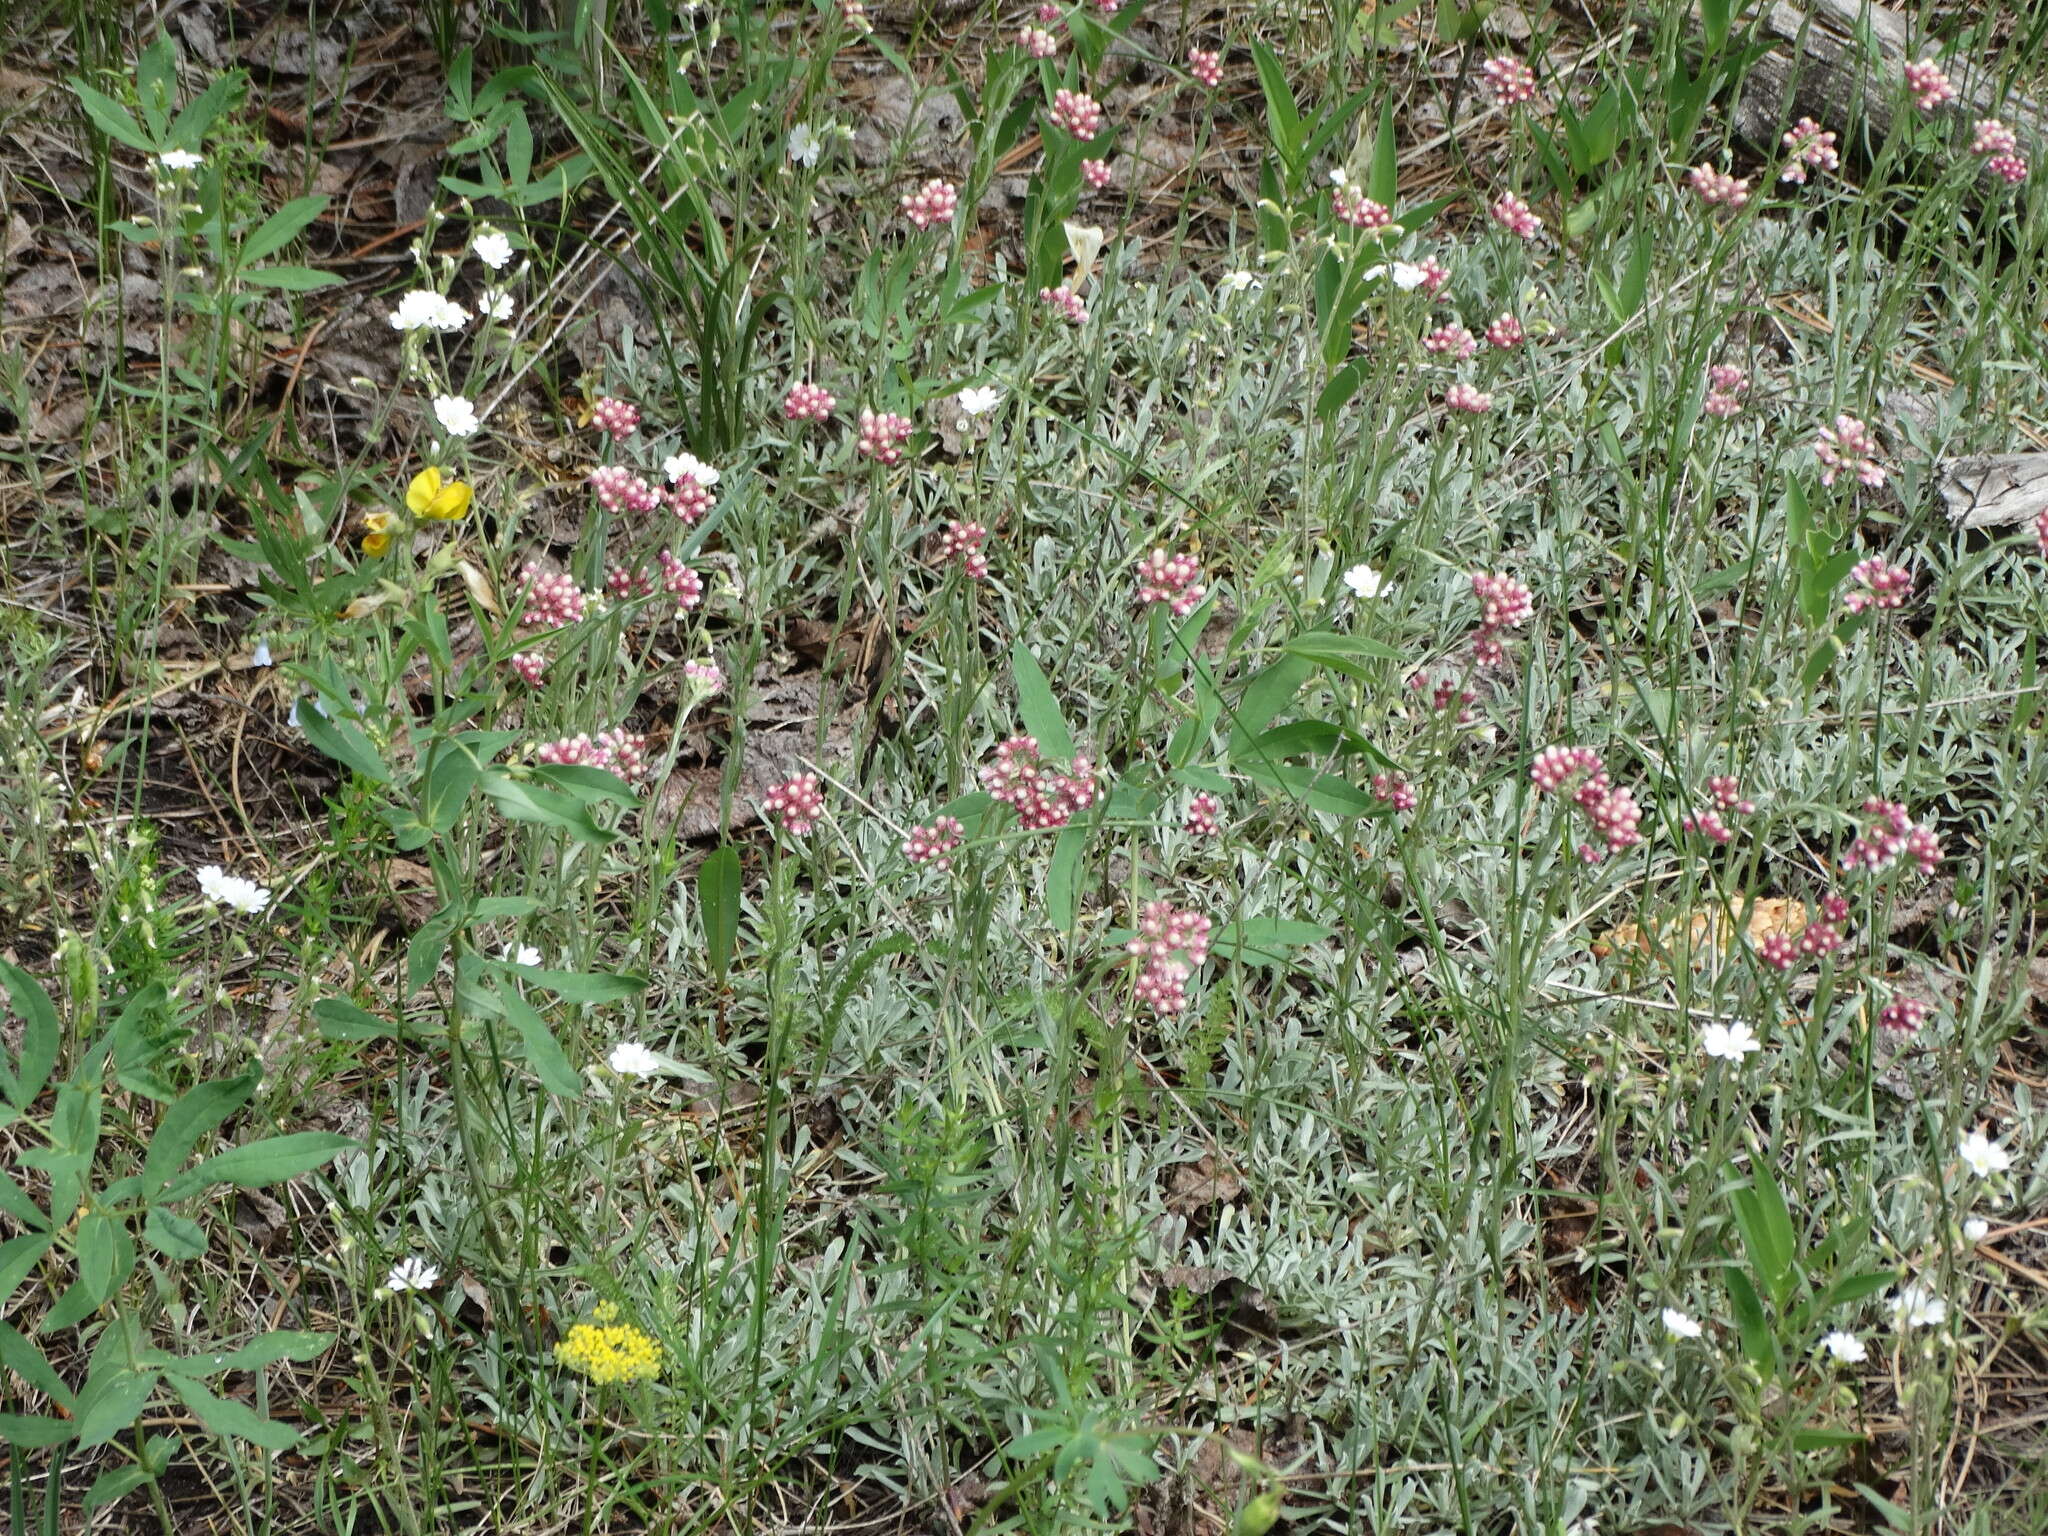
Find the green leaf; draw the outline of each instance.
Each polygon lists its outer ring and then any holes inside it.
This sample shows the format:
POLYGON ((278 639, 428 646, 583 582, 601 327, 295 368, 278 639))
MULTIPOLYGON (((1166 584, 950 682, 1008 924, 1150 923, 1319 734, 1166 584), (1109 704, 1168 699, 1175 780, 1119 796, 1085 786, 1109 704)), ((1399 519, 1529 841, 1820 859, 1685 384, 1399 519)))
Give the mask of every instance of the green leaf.
POLYGON ((190 1377, 171 1376, 169 1386, 202 1423, 217 1434, 241 1439, 273 1451, 287 1450, 302 1438, 302 1432, 288 1425, 266 1418, 245 1404, 216 1395, 190 1377))
POLYGON ((92 122, 110 137, 137 150, 154 155, 156 147, 142 131, 132 115, 123 105, 76 77, 72 77, 68 82, 92 122))
POLYGON ((484 790, 506 819, 556 827, 587 845, 604 846, 616 841, 619 834, 596 825, 587 804, 571 796, 519 780, 505 770, 487 769, 481 781, 484 790))
POLYGON ((276 253, 298 236, 325 208, 329 199, 321 194, 293 199, 283 205, 243 242, 238 258, 244 265, 260 261, 276 253))
POLYGON ((527 1058, 544 1086, 559 1097, 573 1099, 581 1097, 583 1083, 556 1037, 542 1016, 516 992, 506 989, 492 994, 524 1045, 527 1058))
POLYGON ((533 769, 534 778, 547 783, 586 803, 607 801, 636 809, 640 802, 630 785, 611 771, 588 765, 540 765, 533 769))
POLYGON ((1248 761, 1262 760, 1264 755, 1255 744, 1257 738, 1280 712, 1292 702, 1301 685, 1313 671, 1316 663, 1307 657, 1287 652, 1252 678, 1241 697, 1231 720, 1231 733, 1228 751, 1233 766, 1243 768, 1248 761))
POLYGON ((1336 930, 1323 925, 1301 920, 1265 916, 1235 922, 1222 929, 1212 940, 1211 949, 1219 955, 1248 963, 1287 964, 1289 951, 1320 942, 1332 937, 1336 930))
POLYGON ((448 948, 450 939, 465 918, 461 907, 451 906, 441 909, 428 918, 414 934, 408 944, 406 962, 408 997, 418 993, 432 978, 448 948))
POLYGON ((217 1127, 248 1101, 260 1080, 260 1069, 252 1069, 235 1078, 204 1083, 185 1094, 162 1117, 151 1139, 141 1173, 143 1199, 148 1200, 164 1187, 187 1160, 203 1135, 217 1127))
POLYGON ((1760 1301, 1749 1281, 1740 1269, 1730 1266, 1725 1271, 1726 1281, 1745 1357, 1766 1380, 1775 1374, 1778 1358, 1776 1339, 1767 1321, 1760 1301))
POLYGON ((43 1417, 0 1413, 0 1443, 30 1449, 42 1449, 65 1443, 77 1433, 76 1422, 43 1417))
POLYGON ((152 1361, 168 1374, 196 1379, 204 1379, 233 1371, 251 1371, 284 1359, 304 1361, 316 1358, 330 1349, 335 1341, 335 1334, 292 1330, 279 1330, 264 1334, 231 1351, 180 1357, 163 1356, 152 1361))
POLYGON ((151 1206, 147 1212, 144 1227, 144 1238, 159 1252, 175 1262, 202 1258, 208 1247, 205 1231, 196 1221, 159 1206, 151 1206))
POLYGON ((1019 714, 1027 734, 1035 738, 1043 755, 1050 760, 1070 762, 1075 752, 1074 741, 1046 674, 1023 640, 1019 639, 1013 647, 1011 657, 1013 678, 1019 695, 1019 714))
POLYGON ((75 1395, 35 1345, 9 1324, 0 1321, 0 1363, 67 1409, 73 1408, 75 1395))
POLYGON ((154 1369, 138 1369, 125 1364, 107 1366, 95 1365, 78 1396, 78 1412, 75 1425, 82 1449, 106 1443, 132 1426, 154 1391, 161 1374, 154 1369))
POLYGON ((1399 662, 1404 659, 1401 652, 1383 643, 1358 635, 1329 631, 1311 631, 1293 638, 1283 648, 1286 654, 1302 657, 1351 676, 1370 679, 1378 675, 1375 669, 1365 667, 1360 658, 1399 662))
POLYGON ((401 1025, 377 1017, 349 1001, 339 998, 328 998, 316 1003, 311 1011, 319 1024, 322 1038, 330 1041, 350 1042, 382 1038, 402 1038, 401 1025))
POLYGON ((0 1210, 32 1230, 47 1230, 51 1225, 49 1218, 34 1202, 22 1187, 8 1174, 0 1171, 0 1210))
POLYGON ((599 1004, 615 1002, 633 997, 647 988, 648 978, 630 973, 604 974, 519 968, 511 968, 520 979, 546 987, 566 1001, 583 1004, 599 1004))
POLYGON ((742 870, 739 851, 730 844, 722 844, 700 866, 697 876, 697 889, 705 935, 708 962, 714 977, 722 981, 727 974, 735 951, 742 906, 742 870))
MULTIPOLYGON (((1315 413, 1319 421, 1327 424, 1335 415, 1356 393, 1364 381, 1366 374, 1364 359, 1359 359, 1346 364, 1335 371, 1318 396, 1315 407, 1315 413)), ((1345 333, 1347 346, 1349 341, 1348 328, 1345 333)))
POLYGON ((40 1093, 55 1065, 61 1046, 62 1030, 57 1011, 46 990, 31 974, 11 962, 0 960, 0 976, 13 1011, 23 1021, 17 1071, 11 1072, 0 1066, 0 1088, 15 1107, 25 1110, 40 1093))
POLYGON ((135 1489, 154 1480, 154 1474, 147 1466, 132 1465, 111 1467, 100 1473, 86 1491, 81 1504, 82 1512, 89 1513, 105 1505, 113 1503, 135 1489))
POLYGON ((1074 928, 1078 915, 1079 898, 1083 873, 1083 860, 1089 829, 1085 825, 1069 824, 1058 834, 1046 879, 1045 897, 1048 921, 1060 932, 1069 932, 1074 928))
POLYGON ((243 269, 238 275, 245 283, 291 292, 310 292, 342 284, 346 280, 335 272, 296 265, 284 265, 243 269))
POLYGON ((358 1145, 353 1139, 333 1133, 299 1132, 260 1140, 218 1153, 172 1181, 163 1193, 164 1202, 175 1202, 217 1183, 252 1189, 280 1182, 329 1163, 335 1156, 358 1145))
POLYGON ((30 1232, 0 1243, 0 1306, 4 1306, 21 1283, 36 1266, 55 1241, 54 1234, 30 1232))
POLYGON ((1866 1272, 1848 1276, 1834 1282, 1816 1300, 1813 1311, 1818 1316, 1838 1307, 1858 1302, 1894 1283, 1896 1276, 1889 1272, 1866 1272))
POLYGON ((1793 1444, 1797 1450, 1818 1450, 1840 1448, 1862 1444, 1866 1437, 1856 1431, 1823 1427, 1811 1427, 1794 1431, 1793 1444))
POLYGON ((352 722, 345 719, 332 719, 318 708, 308 705, 297 710, 299 727, 313 745, 325 755, 377 783, 390 783, 392 775, 389 769, 366 735, 352 722))
POLYGON ((1275 149, 1287 170, 1290 184, 1298 183, 1302 168, 1302 157, 1305 139, 1301 116, 1284 69, 1270 47, 1260 40, 1253 39, 1252 50, 1256 69, 1264 96, 1270 136, 1275 149))
POLYGON ((1370 198, 1390 208, 1398 201, 1398 149, 1394 132, 1394 95, 1390 92, 1383 96, 1380 114, 1372 142, 1366 191, 1370 198))
POLYGON ((482 765, 468 750, 456 744, 444 743, 439 748, 427 776, 422 799, 422 820, 434 833, 445 834, 452 830, 460 818, 463 808, 482 774, 482 765))

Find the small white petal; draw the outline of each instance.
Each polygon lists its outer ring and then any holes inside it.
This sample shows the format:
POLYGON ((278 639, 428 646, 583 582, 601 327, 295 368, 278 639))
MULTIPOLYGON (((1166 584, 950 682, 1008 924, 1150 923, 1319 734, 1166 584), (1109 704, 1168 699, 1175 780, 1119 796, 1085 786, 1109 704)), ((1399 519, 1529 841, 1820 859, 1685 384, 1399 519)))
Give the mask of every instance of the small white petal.
POLYGON ((1823 1349, 1836 1361, 1847 1364, 1856 1364, 1867 1360, 1868 1351, 1863 1342, 1853 1334, 1842 1330, 1834 1330, 1824 1336, 1821 1342, 1823 1349))
POLYGON ((636 1042, 621 1042, 613 1047, 607 1058, 608 1067, 621 1076, 638 1078, 652 1075, 663 1069, 660 1058, 643 1045, 636 1042))
POLYGON ((1703 1330, 1702 1325, 1678 1309, 1667 1307, 1662 1310, 1661 1319, 1667 1332, 1675 1338, 1689 1339, 1701 1337, 1703 1330))

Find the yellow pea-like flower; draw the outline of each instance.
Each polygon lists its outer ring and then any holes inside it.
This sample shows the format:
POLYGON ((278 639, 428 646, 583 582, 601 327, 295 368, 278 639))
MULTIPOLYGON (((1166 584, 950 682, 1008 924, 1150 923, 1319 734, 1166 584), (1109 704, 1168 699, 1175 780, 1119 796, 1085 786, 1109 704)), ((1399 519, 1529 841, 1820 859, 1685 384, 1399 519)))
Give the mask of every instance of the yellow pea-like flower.
POLYGON ((444 479, 442 469, 429 465, 411 480, 406 495, 406 507, 417 517, 432 520, 455 520, 465 515, 472 505, 473 491, 468 484, 459 480, 444 479))
POLYGON ((363 518, 364 534, 361 547, 364 553, 371 556, 381 556, 389 550, 398 521, 394 514, 382 511, 367 513, 363 518))

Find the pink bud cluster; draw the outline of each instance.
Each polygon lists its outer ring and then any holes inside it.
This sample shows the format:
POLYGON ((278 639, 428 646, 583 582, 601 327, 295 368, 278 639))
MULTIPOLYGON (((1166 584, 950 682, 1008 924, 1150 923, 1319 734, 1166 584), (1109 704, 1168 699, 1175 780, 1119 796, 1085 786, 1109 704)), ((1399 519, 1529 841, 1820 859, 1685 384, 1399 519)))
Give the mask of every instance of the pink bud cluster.
POLYGON ((1874 873, 1884 872, 1903 858, 1913 861, 1923 876, 1933 876, 1943 855, 1939 837, 1932 829, 1914 824, 1904 804, 1872 796, 1863 803, 1864 827, 1842 858, 1842 867, 1846 872, 1864 868, 1874 873))
POLYGON ((1497 666, 1506 659, 1502 632, 1521 625, 1534 615, 1533 595, 1526 585, 1506 573, 1489 574, 1481 572, 1470 577, 1474 595, 1481 607, 1480 625, 1474 636, 1474 659, 1481 666, 1497 666))
POLYGON ((1903 71, 1905 83, 1919 110, 1924 113, 1932 113, 1941 106, 1956 99, 1957 91, 1945 71, 1932 59, 1905 63, 1903 71))
POLYGON ((1513 192, 1505 192, 1490 205, 1489 212, 1494 222, 1517 238, 1524 240, 1534 239, 1541 231, 1541 223, 1529 205, 1513 192))
POLYGON ((1493 408, 1494 396, 1467 383, 1457 382, 1446 388, 1443 404, 1451 411, 1477 415, 1489 413, 1493 408))
POLYGON ((1051 32, 1038 27, 1026 27, 1020 30, 1017 39, 1018 46, 1030 57, 1036 59, 1050 59, 1058 53, 1059 41, 1051 32))
POLYGON ((534 753, 535 761, 545 765, 588 766, 608 770, 629 781, 635 781, 645 776, 647 769, 647 737, 617 728, 601 732, 594 740, 585 732, 539 744, 534 753))
POLYGON ((535 651, 522 651, 513 654, 507 658, 507 664, 513 672, 531 687, 539 687, 545 675, 547 668, 547 658, 543 653, 535 651))
POLYGON ((1478 341, 1466 327, 1454 321, 1432 330, 1422 339, 1425 350, 1433 354, 1450 356, 1454 361, 1463 361, 1473 356, 1478 351, 1478 341))
POLYGON ((1083 181, 1091 190, 1099 190, 1108 185, 1112 177, 1111 167, 1107 159, 1085 159, 1080 162, 1080 173, 1083 181))
POLYGON ((933 178, 916 190, 902 196, 899 206, 906 218, 921 231, 935 224, 949 222, 954 218, 958 204, 957 188, 942 179, 933 178))
POLYGON ((1892 565, 1882 558, 1873 556, 1859 562, 1849 571, 1850 579, 1860 585, 1863 590, 1850 592, 1844 599, 1844 606, 1852 615, 1870 610, 1897 609, 1903 607, 1914 583, 1912 571, 1904 565, 1892 565))
POLYGON ((713 659, 689 659, 682 664, 681 670, 685 678, 706 696, 717 693, 724 685, 724 673, 713 659))
POLYGON ((1036 19, 1043 25, 1049 25, 1060 18, 1061 12, 1060 7, 1052 0, 1042 0, 1035 12, 1036 19))
POLYGON ((1063 284, 1056 288, 1047 287, 1041 288, 1039 295, 1041 302, 1058 312, 1069 324, 1077 327, 1085 324, 1088 318, 1088 311, 1084 302, 1069 286, 1063 284))
POLYGON ((655 589, 655 583, 643 566, 628 567, 618 563, 613 563, 607 567, 604 584, 607 595, 618 601, 628 601, 651 595, 655 589))
POLYGON ((677 480, 669 489, 667 499, 670 510, 685 526, 692 525, 708 512, 714 504, 714 496, 709 486, 697 478, 686 475, 677 480))
POLYGON ((1422 275, 1420 285, 1421 291, 1435 299, 1444 299, 1451 274, 1448 267, 1432 257, 1425 257, 1416 264, 1422 275))
POLYGON ((1824 131, 1816 121, 1809 117, 1803 117, 1783 135, 1782 144, 1791 157, 1780 175, 1780 181, 1798 184, 1805 184, 1809 167, 1832 173, 1839 168, 1839 155, 1836 149, 1837 135, 1831 131, 1824 131))
POLYGON ((2043 558, 2048 558, 2048 507, 2044 507, 2036 516, 2034 522, 2034 530, 2038 548, 2043 558))
POLYGON ((1796 937, 1782 930, 1769 931, 1755 941, 1759 958, 1773 970, 1788 971, 1802 959, 1819 959, 1839 949, 1845 941, 1844 929, 1849 913, 1849 902, 1838 894, 1831 894, 1820 901, 1818 911, 1796 937))
POLYGON ((799 381, 790 385, 783 399, 782 410, 785 418, 791 421, 811 421, 822 422, 828 419, 837 403, 835 396, 816 384, 799 381))
POLYGON ((1504 313, 1489 323, 1484 332, 1486 341, 1495 348, 1501 350, 1510 350, 1520 346, 1525 341, 1525 333, 1522 323, 1514 315, 1504 313))
POLYGON ((1206 914, 1174 908, 1168 901, 1149 901, 1139 913, 1136 936, 1126 942, 1126 952, 1139 961, 1139 972, 1134 988, 1136 999, 1161 1016, 1173 1016, 1187 1008, 1186 984, 1194 969, 1207 960, 1212 924, 1206 914))
POLYGON ((1693 168, 1688 178, 1691 188, 1703 203, 1710 205, 1725 205, 1733 209, 1741 209, 1747 202, 1751 193, 1746 179, 1739 179, 1728 173, 1720 172, 1705 163, 1693 168))
POLYGON ((1397 813, 1412 812, 1419 803, 1419 796, 1411 782, 1404 776, 1382 772, 1374 775, 1371 781, 1371 791, 1375 798, 1391 805, 1397 813))
POLYGON ((1533 70, 1524 62, 1510 56, 1498 56, 1485 60, 1481 67, 1483 82, 1495 100, 1504 105, 1526 104, 1534 99, 1537 93, 1537 82, 1533 70))
POLYGON ((591 424, 594 429, 615 441, 622 441, 634 434, 642 420, 638 405, 613 397, 601 397, 592 405, 591 424))
POLYGON ((1432 706, 1439 714, 1449 710, 1455 705, 1457 709, 1456 724, 1469 726, 1477 717, 1475 708, 1477 696, 1473 690, 1462 686, 1456 678, 1447 675, 1438 679, 1432 688, 1425 673, 1418 672, 1408 677, 1406 685, 1410 691, 1419 694, 1426 688, 1430 688, 1432 706))
POLYGON ((668 549, 662 549, 657 557, 661 570, 661 589, 676 601, 678 617, 695 608, 702 600, 704 587, 701 577, 668 549))
POLYGON ((1375 233, 1388 229, 1393 223, 1391 212, 1387 207, 1367 196, 1362 189, 1348 183, 1335 187, 1332 195, 1333 211, 1342 222, 1368 233, 1375 233))
POLYGON ((1053 125, 1064 130, 1082 142, 1092 141, 1100 130, 1104 116, 1102 106, 1087 94, 1062 88, 1055 91, 1049 118, 1053 125))
POLYGON ((987 528, 978 522, 954 521, 949 523, 941 538, 939 553, 941 560, 959 558, 965 575, 972 580, 985 580, 989 571, 989 563, 983 549, 989 534, 987 528))
POLYGON ((587 598, 567 573, 549 571, 529 560, 522 568, 522 577, 527 585, 526 607, 521 622, 525 628, 555 629, 579 622, 587 615, 587 598))
POLYGON ((1185 617, 1197 607, 1205 595, 1205 586, 1199 581, 1200 564, 1192 553, 1169 554, 1165 549, 1153 549, 1140 565, 1137 574, 1138 589, 1137 600, 1140 604, 1168 603, 1175 618, 1185 617))
POLYGON ((1887 471, 1879 458, 1879 448, 1873 432, 1862 420, 1846 414, 1836 416, 1833 428, 1821 428, 1812 449, 1823 468, 1821 478, 1823 486, 1832 486, 1839 475, 1852 475, 1865 487, 1880 488, 1886 482, 1887 471))
POLYGON ((1707 371, 1708 391, 1703 408, 1708 415, 1721 419, 1731 418, 1741 411, 1749 383, 1745 370, 1731 365, 1717 364, 1709 367, 1707 371))
POLYGON ((852 31, 858 34, 867 35, 873 33, 873 25, 867 15, 864 0, 840 0, 840 10, 843 23, 852 31))
POLYGON ((1189 802, 1183 824, 1184 830, 1192 835, 1200 837, 1213 837, 1220 831, 1222 804, 1215 795, 1205 792, 1198 792, 1189 802))
POLYGON ((1877 1023, 1879 1028, 1894 1035, 1909 1038, 1923 1026, 1930 1011, 1929 1005, 1920 999, 1906 996, 1896 996, 1878 1012, 1877 1023))
POLYGON ((1606 841, 1606 851, 1589 842, 1579 843, 1577 851, 1583 862, 1599 863, 1608 851, 1618 852, 1642 842, 1639 827, 1642 813, 1631 791, 1612 786, 1600 754, 1589 747, 1551 746, 1540 752, 1530 766, 1531 781, 1541 794, 1556 794, 1575 779, 1579 781, 1572 799, 1606 841))
POLYGON ((818 775, 806 772, 774 786, 762 798, 761 805, 765 814, 775 817, 786 831, 798 835, 808 834, 824 812, 825 803, 818 775))
POLYGON ((1722 813, 1740 816, 1751 814, 1756 809, 1755 802, 1742 796, 1738 779, 1733 776, 1713 776, 1708 781, 1708 790, 1715 803, 1713 807, 1695 814, 1690 812, 1682 818, 1681 825, 1686 832, 1700 832, 1715 842, 1724 844, 1732 840, 1733 834, 1722 813))
POLYGON ((1037 740, 1029 736, 1014 736, 997 745, 993 761, 982 767, 978 775, 983 788, 996 801, 1012 805, 1025 829, 1044 830, 1066 825, 1076 813, 1093 805, 1099 792, 1092 757, 1077 751, 1068 773, 1045 765, 1037 740))
POLYGON ((2028 174, 2028 162, 2017 153, 2018 141, 2014 130, 1997 119, 1981 119, 1976 122, 1971 151, 1987 157, 1986 166, 2009 184, 2016 185, 2024 181, 2028 174))
POLYGON ((902 845, 902 852, 912 863, 931 863, 941 871, 951 869, 951 853, 958 848, 964 839, 964 827, 958 819, 941 815, 928 825, 913 826, 902 845))
POLYGON ((1198 82, 1206 87, 1213 89, 1221 84, 1223 73, 1223 61, 1221 52, 1196 49, 1190 49, 1188 56, 1188 69, 1191 76, 1198 82))
POLYGON ((857 453, 885 465, 895 465, 903 460, 903 446, 912 434, 913 424, 907 417, 891 412, 876 413, 865 410, 860 413, 857 453))
POLYGON ((624 510, 634 512, 650 511, 660 504, 660 492, 632 470, 622 465, 606 465, 593 469, 585 480, 602 508, 612 512, 624 510))

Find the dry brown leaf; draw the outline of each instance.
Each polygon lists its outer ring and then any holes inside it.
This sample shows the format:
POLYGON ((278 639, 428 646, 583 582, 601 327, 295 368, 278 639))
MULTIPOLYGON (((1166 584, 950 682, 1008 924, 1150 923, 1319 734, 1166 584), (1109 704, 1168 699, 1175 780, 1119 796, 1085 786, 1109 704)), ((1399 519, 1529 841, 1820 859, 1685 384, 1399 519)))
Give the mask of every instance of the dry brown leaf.
MULTIPOLYGON (((1703 970, 1712 958, 1726 958, 1739 920, 1739 906, 1733 902, 1718 908, 1697 908, 1684 919, 1672 919, 1651 931, 1634 922, 1624 922, 1597 937, 1591 948, 1596 958, 1605 959, 1619 951, 1633 951, 1634 955, 1652 958, 1668 966, 1674 956, 1683 955, 1690 970, 1703 970)), ((1797 937, 1807 926, 1810 912, 1802 902, 1772 897, 1755 900, 1744 934, 1752 948, 1771 936, 1797 937)))

